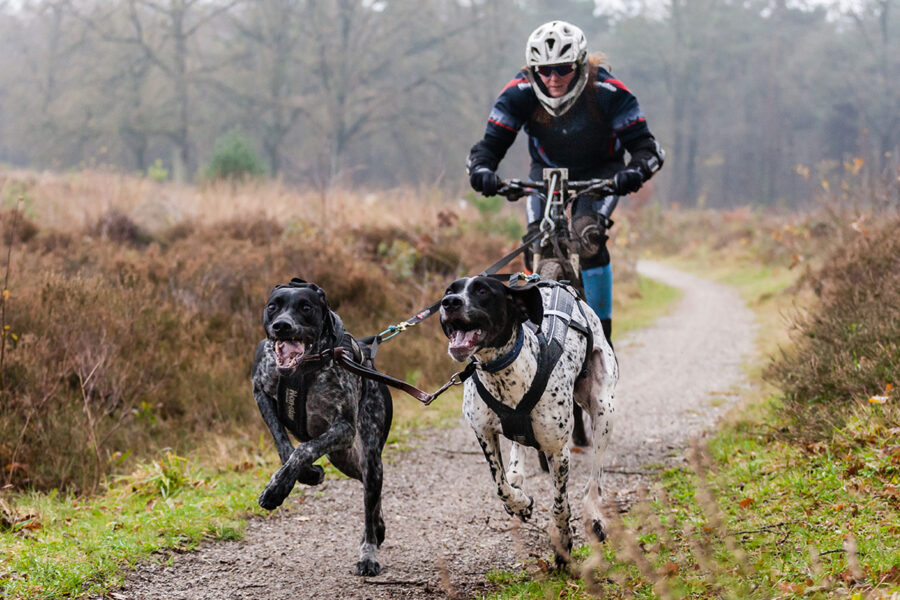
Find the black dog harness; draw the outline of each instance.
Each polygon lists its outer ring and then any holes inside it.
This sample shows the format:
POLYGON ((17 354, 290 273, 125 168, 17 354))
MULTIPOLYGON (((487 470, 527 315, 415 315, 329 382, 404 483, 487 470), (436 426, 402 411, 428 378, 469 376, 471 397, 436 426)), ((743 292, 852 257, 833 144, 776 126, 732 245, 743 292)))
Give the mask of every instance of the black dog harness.
POLYGON ((564 284, 546 279, 535 284, 540 287, 551 287, 551 293, 548 304, 544 310, 543 323, 538 326, 529 322, 520 327, 514 349, 508 354, 481 367, 492 374, 512 364, 523 346, 524 325, 535 331, 539 346, 537 369, 530 387, 516 407, 512 408, 495 399, 481 381, 476 371, 472 373, 476 388, 482 400, 499 417, 504 436, 518 443, 539 449, 532 426, 531 413, 543 394, 550 376, 563 352, 568 330, 573 329, 585 337, 587 342, 584 360, 576 382, 587 374, 593 343, 593 334, 590 328, 573 320, 573 311, 576 306, 587 324, 587 317, 573 290, 564 284))

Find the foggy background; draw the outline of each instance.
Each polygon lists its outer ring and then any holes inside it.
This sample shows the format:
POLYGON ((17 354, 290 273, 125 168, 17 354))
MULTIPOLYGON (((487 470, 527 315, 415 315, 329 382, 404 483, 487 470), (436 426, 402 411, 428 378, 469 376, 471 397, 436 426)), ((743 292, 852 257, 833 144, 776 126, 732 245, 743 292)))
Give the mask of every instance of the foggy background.
MULTIPOLYGON (((463 162, 470 146, 482 136, 492 101, 523 63, 525 39, 537 25, 557 17, 584 28, 590 50, 605 53, 616 76, 637 95, 652 130, 668 153, 667 164, 654 183, 658 199, 690 206, 732 206, 746 203, 795 206, 809 198, 832 173, 852 173, 852 185, 896 188, 900 147, 900 0, 817 1, 755 0, 583 1, 505 0, 0 0, 0 163, 61 170, 101 167, 139 174, 156 167, 175 180, 193 181, 220 137, 237 129, 250 139, 272 176, 303 185, 346 185, 381 188, 406 184, 437 184, 458 192, 467 186, 463 162)), ((519 141, 500 168, 504 177, 525 177, 527 161, 519 141)))

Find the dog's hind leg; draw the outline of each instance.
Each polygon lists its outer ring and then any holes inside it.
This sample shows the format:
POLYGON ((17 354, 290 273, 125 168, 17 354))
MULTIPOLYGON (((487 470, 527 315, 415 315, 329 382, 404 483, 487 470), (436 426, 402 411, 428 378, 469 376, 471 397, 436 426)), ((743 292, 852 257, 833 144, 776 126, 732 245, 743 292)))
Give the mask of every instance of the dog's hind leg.
POLYGON ((475 433, 489 466, 492 478, 497 486, 497 494, 503 502, 506 510, 510 515, 517 516, 525 522, 531 517, 533 508, 533 499, 526 494, 519 488, 511 486, 507 479, 503 468, 498 436, 497 432, 486 432, 475 430, 475 433))
POLYGON ((509 466, 506 472, 507 479, 510 485, 523 490, 525 479, 523 450, 518 443, 513 442, 511 446, 509 466))
POLYGON ((577 402, 573 404, 573 427, 572 440, 575 445, 581 447, 585 447, 590 445, 590 441, 587 435, 584 423, 583 411, 580 405, 577 402))
POLYGON ((584 492, 584 501, 585 528, 591 530, 598 541, 603 541, 606 537, 602 514, 602 489, 601 484, 602 462, 612 430, 612 419, 614 407, 614 389, 617 377, 617 370, 614 357, 610 354, 605 356, 595 350, 589 375, 576 386, 576 399, 584 406, 589 407, 593 447, 590 476, 584 492))
POLYGON ((570 452, 568 446, 564 446, 558 454, 548 454, 548 460, 551 468, 555 489, 554 503, 552 511, 553 517, 558 533, 558 539, 554 540, 555 552, 555 561, 557 568, 562 568, 569 560, 573 544, 570 520, 571 514, 567 488, 570 463, 570 452))
POLYGON ((376 550, 384 540, 385 528, 381 508, 381 499, 383 476, 383 468, 381 458, 377 448, 373 448, 367 457, 363 470, 364 500, 364 506, 365 520, 363 536, 360 546, 360 558, 356 568, 356 574, 362 576, 374 576, 380 573, 381 567, 376 558, 376 550))

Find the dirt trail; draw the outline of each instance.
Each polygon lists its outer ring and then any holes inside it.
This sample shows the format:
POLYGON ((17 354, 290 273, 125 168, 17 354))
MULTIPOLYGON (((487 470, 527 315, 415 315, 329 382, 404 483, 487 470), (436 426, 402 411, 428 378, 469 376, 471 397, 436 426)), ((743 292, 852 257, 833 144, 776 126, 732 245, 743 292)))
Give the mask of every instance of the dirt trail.
MULTIPOLYGON (((152 563, 138 568, 110 598, 159 599, 402 599, 445 598, 451 588, 462 598, 478 597, 487 589, 484 574, 494 568, 517 568, 535 551, 548 557, 547 528, 551 498, 549 477, 539 472, 536 456, 529 456, 525 490, 536 499, 533 521, 520 527, 507 515, 494 493, 487 466, 471 432, 462 420, 452 429, 430 431, 415 440, 412 451, 395 454, 385 468, 384 509, 388 536, 378 555, 384 573, 366 580, 353 575, 362 523, 362 491, 358 481, 331 481, 299 498, 296 490, 287 504, 269 518, 252 520, 242 541, 209 543, 196 553, 177 555, 171 568, 152 563)), ((741 364, 752 350, 754 319, 734 290, 651 262, 641 262, 638 269, 645 275, 683 289, 683 298, 671 314, 616 341, 621 373, 616 396, 618 413, 603 480, 604 501, 628 506, 640 482, 643 465, 678 459, 686 442, 711 424, 727 409, 743 379, 741 364)), ((587 476, 587 453, 573 455, 570 494, 574 515, 580 515, 581 495, 587 476)), ((580 520, 574 521, 579 542, 583 538, 580 520)))

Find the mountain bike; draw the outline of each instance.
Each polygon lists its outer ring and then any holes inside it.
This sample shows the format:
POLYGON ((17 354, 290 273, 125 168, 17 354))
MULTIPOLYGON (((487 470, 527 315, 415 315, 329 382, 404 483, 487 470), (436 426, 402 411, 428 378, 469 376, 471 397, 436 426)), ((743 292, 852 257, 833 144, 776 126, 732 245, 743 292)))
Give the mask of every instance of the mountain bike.
MULTIPOLYGON (((528 195, 539 195, 544 205, 544 213, 539 226, 541 234, 533 246, 533 271, 543 279, 566 281, 584 296, 580 274, 579 255, 583 242, 572 229, 570 214, 575 198, 582 194, 593 193, 605 197, 604 201, 611 204, 610 209, 615 207, 615 185, 613 179, 595 179, 579 181, 568 181, 568 169, 562 168, 544 169, 542 182, 524 181, 517 179, 504 180, 498 192, 512 202, 528 195)), ((609 220, 607 227, 613 224, 609 220)))
MULTIPOLYGON (((539 226, 540 236, 533 242, 532 251, 533 255, 532 268, 542 279, 569 283, 584 299, 584 291, 580 273, 579 257, 583 242, 573 230, 571 213, 575 199, 581 194, 594 193, 603 197, 605 202, 611 202, 604 214, 610 214, 617 201, 614 181, 610 179, 599 179, 572 181, 568 180, 568 169, 562 168, 543 169, 543 182, 524 181, 513 179, 503 181, 498 193, 512 202, 528 195, 537 195, 543 200, 544 212, 539 226)), ((589 445, 584 425, 581 407, 575 403, 573 411, 574 417, 573 442, 580 447, 589 445)), ((541 468, 548 471, 545 457, 540 454, 541 468)), ((607 219, 606 228, 612 226, 612 221, 607 219)))

